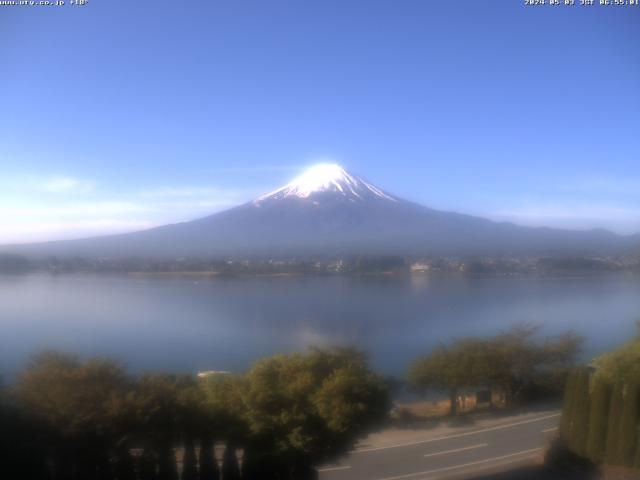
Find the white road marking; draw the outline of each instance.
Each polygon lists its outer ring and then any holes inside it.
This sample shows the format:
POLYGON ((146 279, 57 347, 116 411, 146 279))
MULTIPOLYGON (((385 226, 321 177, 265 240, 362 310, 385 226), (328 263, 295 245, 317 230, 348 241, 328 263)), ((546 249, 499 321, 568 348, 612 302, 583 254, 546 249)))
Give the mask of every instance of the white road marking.
POLYGON ((397 448, 415 445, 456 438, 459 438, 486 432, 499 430, 536 422, 560 416, 562 413, 556 413, 537 418, 488 428, 457 434, 446 436, 427 439, 418 441, 395 444, 377 447, 366 447, 352 451, 351 453, 363 453, 388 449, 397 448))
POLYGON ((448 454, 480 448, 488 446, 487 442, 483 444, 481 444, 465 447, 450 450, 439 452, 427 454, 424 455, 424 457, 431 457, 435 456, 448 454))
POLYGON ((550 428, 544 429, 543 428, 542 433, 547 433, 552 432, 558 430, 558 427, 552 427, 550 428))
POLYGON ((317 469, 317 472, 327 472, 334 471, 347 470, 351 468, 351 466, 338 466, 336 467, 329 467, 317 469))
POLYGON ((397 480, 414 477, 453 470, 471 466, 480 465, 486 463, 513 457, 532 453, 542 451, 544 448, 537 448, 535 449, 531 449, 491 458, 467 463, 425 471, 383 478, 379 480, 397 480))
MULTIPOLYGON (((473 472, 473 473, 486 470, 493 469, 516 463, 523 463, 521 462, 532 460, 538 457, 537 455, 529 455, 510 460, 503 461, 496 463, 488 465, 480 466, 475 466, 471 469, 453 473, 454 477, 458 479, 460 475, 466 475, 473 472)), ((445 475, 446 476, 425 477, 417 480, 445 480, 453 478, 451 475, 445 475)))

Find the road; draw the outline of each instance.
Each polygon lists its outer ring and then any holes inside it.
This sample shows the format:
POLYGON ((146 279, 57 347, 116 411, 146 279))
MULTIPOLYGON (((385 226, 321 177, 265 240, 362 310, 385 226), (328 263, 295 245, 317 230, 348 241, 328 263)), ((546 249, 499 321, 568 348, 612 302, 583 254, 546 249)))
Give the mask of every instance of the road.
POLYGON ((362 445, 336 464, 324 466, 318 469, 320 480, 414 480, 469 479, 479 476, 533 464, 539 461, 549 438, 556 433, 560 415, 557 411, 541 413, 524 417, 512 417, 476 427, 450 429, 444 434, 430 435, 427 430, 421 438, 414 435, 409 439, 375 445, 362 445))

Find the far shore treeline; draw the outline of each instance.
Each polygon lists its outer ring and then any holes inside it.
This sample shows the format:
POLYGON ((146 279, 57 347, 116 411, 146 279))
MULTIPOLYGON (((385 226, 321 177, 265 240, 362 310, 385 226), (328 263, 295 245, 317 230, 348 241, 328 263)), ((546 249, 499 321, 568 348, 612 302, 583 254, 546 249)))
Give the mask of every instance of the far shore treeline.
MULTIPOLYGON (((306 353, 280 354, 257 361, 245 375, 211 372, 198 376, 162 373, 130 374, 119 362, 104 358, 81 359, 69 354, 50 351, 36 355, 0 395, 0 463, 4 471, 13 473, 9 478, 57 480, 162 480, 311 479, 317 476, 315 467, 340 457, 354 447, 357 440, 391 419, 402 420, 397 409, 392 410, 391 393, 399 384, 372 371, 363 352, 347 347, 311 348, 306 353)), ((511 406, 541 399, 557 398, 580 349, 581 338, 572 332, 550 338, 542 338, 535 327, 520 325, 494 337, 457 339, 416 360, 407 373, 409 386, 416 391, 448 392, 451 402, 450 415, 457 415, 456 396, 465 390, 488 389, 503 398, 493 406, 511 406)))
POLYGON ((57 257, 53 256, 32 258, 17 254, 3 252, 0 248, 0 274, 21 274, 33 272, 66 273, 116 273, 161 274, 182 274, 219 276, 232 275, 276 275, 280 274, 301 275, 371 274, 400 274, 413 273, 485 275, 528 274, 562 274, 620 272, 640 272, 640 256, 636 254, 613 256, 557 256, 539 255, 517 256, 502 255, 498 256, 435 256, 409 257, 388 254, 372 255, 348 255, 335 257, 293 256, 266 257, 262 256, 218 258, 192 257, 168 258, 126 257, 57 257))

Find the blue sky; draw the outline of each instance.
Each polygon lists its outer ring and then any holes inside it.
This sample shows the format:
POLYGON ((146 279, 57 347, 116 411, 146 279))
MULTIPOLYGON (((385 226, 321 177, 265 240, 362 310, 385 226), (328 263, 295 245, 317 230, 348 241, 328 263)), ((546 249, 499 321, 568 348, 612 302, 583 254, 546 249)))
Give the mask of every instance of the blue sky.
POLYGON ((85 7, 0 7, 0 243, 55 239, 124 231, 198 217, 241 202, 278 187, 318 160, 335 161, 391 192, 433 207, 529 224, 581 228, 606 227, 624 233, 640 231, 640 7, 525 7, 521 1, 327 0, 209 1, 205 2, 92 0, 85 7))

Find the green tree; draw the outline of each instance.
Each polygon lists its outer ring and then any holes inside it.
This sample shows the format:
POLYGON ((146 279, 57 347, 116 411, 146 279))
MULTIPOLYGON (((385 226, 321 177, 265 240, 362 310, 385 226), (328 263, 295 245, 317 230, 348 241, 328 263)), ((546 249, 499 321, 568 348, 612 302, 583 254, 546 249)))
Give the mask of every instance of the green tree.
POLYGON ((0 388, 0 465, 3 477, 30 480, 39 480, 47 477, 46 464, 46 445, 42 429, 31 419, 24 415, 23 411, 8 398, 4 391, 0 388))
POLYGON ((577 373, 577 376, 574 388, 574 400, 572 412, 569 439, 569 446, 575 453, 581 456, 586 456, 586 450, 588 431, 590 394, 589 390, 590 372, 585 368, 580 368, 577 373))
POLYGON ((627 383, 640 383, 640 339, 636 339, 611 352, 600 356, 594 360, 593 364, 596 369, 597 376, 602 377, 611 382, 621 381, 627 383))
POLYGON ((222 476, 223 480, 240 480, 240 469, 236 453, 235 445, 229 441, 225 447, 223 455, 222 472, 222 476))
POLYGON ((136 470, 139 480, 156 480, 156 474, 157 460, 154 453, 152 452, 150 448, 145 448, 140 456, 136 460, 136 470))
POLYGON ((181 480, 198 480, 197 460, 196 455, 194 443, 192 437, 188 436, 184 439, 183 447, 184 449, 183 457, 182 461, 183 465, 181 480))
POLYGON ((620 421, 617 447, 618 451, 617 458, 621 465, 631 467, 634 465, 636 451, 636 447, 638 442, 638 424, 639 416, 638 407, 639 393, 637 384, 626 384, 624 391, 624 404, 620 421))
POLYGON ((206 432, 202 434, 199 455, 199 476, 200 480, 219 480, 220 476, 218 467, 213 450, 214 447, 211 435, 206 432))
POLYGON ((202 435, 211 439, 226 440, 230 439, 237 442, 246 437, 249 429, 246 420, 247 408, 244 401, 243 396, 247 388, 247 379, 241 376, 226 374, 216 374, 199 379, 199 387, 202 394, 203 409, 202 418, 206 420, 201 423, 204 429, 202 435))
POLYGON ((539 328, 528 324, 520 324, 488 340, 489 346, 491 370, 490 378, 492 384, 499 387, 505 393, 505 402, 509 404, 513 403, 524 389, 533 385, 543 386, 550 390, 562 390, 569 372, 574 365, 581 348, 583 338, 574 332, 570 331, 555 337, 537 339, 539 328))
POLYGON ((48 430, 51 444, 55 445, 55 463, 56 475, 62 477, 71 476, 71 471, 76 471, 77 477, 90 479, 108 476, 110 469, 109 451, 127 434, 123 429, 127 416, 126 399, 131 389, 131 381, 119 364, 105 359, 93 359, 82 362, 73 356, 55 352, 46 352, 34 358, 20 376, 16 388, 16 396, 25 412, 36 421, 41 422, 48 430))
POLYGON ((474 387, 496 388, 503 391, 507 405, 515 402, 524 389, 536 386, 551 391, 562 391, 567 375, 574 363, 583 339, 571 331, 559 336, 541 340, 536 337, 538 331, 536 327, 524 324, 516 326, 496 336, 487 338, 465 338, 457 340, 448 345, 441 345, 433 350, 430 354, 415 361, 410 367, 408 374, 408 384, 417 390, 433 389, 448 392, 451 403, 451 414, 456 415, 456 398, 460 389, 474 387))
POLYGON ((287 477, 297 472, 308 471, 309 466, 330 460, 348 451, 359 437, 367 432, 387 416, 390 406, 390 400, 384 380, 369 369, 364 354, 351 349, 312 349, 308 354, 279 355, 257 362, 247 374, 243 402, 246 407, 245 417, 250 429, 250 442, 248 446, 255 452, 268 453, 272 463, 263 469, 280 469, 287 477))
POLYGON ((560 435, 566 444, 569 444, 575 398, 576 384, 578 374, 577 370, 570 373, 567 379, 564 394, 562 414, 560 424, 560 435))
POLYGON ((431 389, 447 392, 450 400, 450 414, 454 417, 457 413, 457 398, 460 388, 485 385, 490 383, 491 368, 495 365, 488 342, 477 339, 461 339, 448 346, 440 345, 427 356, 419 359, 410 366, 408 374, 408 383, 415 391, 424 391, 431 389))
POLYGON ((619 436, 622 411, 624 407, 624 384, 619 381, 614 384, 608 419, 608 428, 606 446, 605 463, 613 465, 620 465, 622 460, 619 456, 619 436))
POLYGON ((611 385, 607 381, 595 379, 591 395, 589 422, 589 431, 587 445, 587 455, 595 464, 601 464, 604 460, 606 448, 607 427, 612 391, 611 385))
POLYGON ((178 476, 174 450, 174 446, 181 438, 183 427, 183 422, 192 414, 185 411, 185 402, 182 396, 184 389, 192 388, 193 382, 192 377, 167 374, 147 374, 140 377, 137 382, 135 392, 130 401, 135 412, 137 437, 141 439, 149 458, 157 458, 158 480, 176 480, 178 476))

